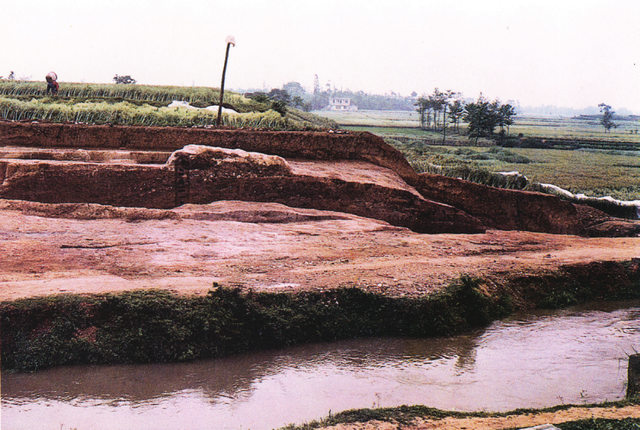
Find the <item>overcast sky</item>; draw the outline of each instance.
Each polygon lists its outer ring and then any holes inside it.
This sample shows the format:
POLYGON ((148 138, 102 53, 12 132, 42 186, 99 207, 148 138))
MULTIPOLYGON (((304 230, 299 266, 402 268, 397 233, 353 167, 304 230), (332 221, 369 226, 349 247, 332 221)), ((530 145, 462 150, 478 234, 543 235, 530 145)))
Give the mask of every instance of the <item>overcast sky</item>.
POLYGON ((482 92, 486 97, 536 106, 540 104, 582 108, 605 102, 616 110, 626 108, 640 115, 640 0, 191 0, 4 0, 2 7, 0 74, 6 77, 12 69, 17 76, 41 81, 50 70, 57 72, 60 82, 91 82, 110 83, 115 74, 130 74, 141 84, 220 86, 226 36, 233 35, 238 43, 230 52, 226 87, 238 89, 278 87, 295 80, 311 91, 315 73, 323 86, 329 82, 338 89, 380 94, 395 92, 403 95, 431 93, 435 87, 463 92, 464 96, 475 98, 482 92))

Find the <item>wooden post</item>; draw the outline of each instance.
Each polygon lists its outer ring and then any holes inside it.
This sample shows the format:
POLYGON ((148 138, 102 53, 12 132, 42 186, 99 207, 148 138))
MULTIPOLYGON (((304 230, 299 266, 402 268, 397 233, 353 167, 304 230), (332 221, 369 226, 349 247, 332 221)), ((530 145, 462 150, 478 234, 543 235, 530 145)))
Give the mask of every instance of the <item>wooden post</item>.
POLYGON ((232 36, 228 36, 226 40, 227 45, 226 50, 225 59, 223 68, 221 84, 220 93, 220 98, 218 111, 218 115, 216 119, 216 127, 219 127, 221 123, 222 112, 222 108, 224 93, 224 88, 227 65, 228 60, 229 52, 231 45, 235 46, 235 40, 232 36))
POLYGON ((640 397, 640 354, 637 354, 629 356, 628 373, 627 399, 632 399, 640 397))

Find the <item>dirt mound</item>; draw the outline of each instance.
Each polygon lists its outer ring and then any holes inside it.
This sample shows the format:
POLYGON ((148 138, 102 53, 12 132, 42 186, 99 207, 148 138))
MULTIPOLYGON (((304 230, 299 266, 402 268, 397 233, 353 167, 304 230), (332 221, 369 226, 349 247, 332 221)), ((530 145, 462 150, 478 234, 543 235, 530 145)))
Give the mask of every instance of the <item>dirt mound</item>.
POLYGON ((213 221, 234 221, 246 223, 272 223, 276 224, 336 220, 348 220, 356 217, 341 213, 290 208, 280 204, 272 203, 261 204, 257 206, 250 203, 238 201, 216 202, 206 205, 197 205, 189 204, 169 210, 122 207, 95 204, 77 203, 47 204, 27 201, 7 200, 0 200, 0 210, 17 211, 25 215, 36 216, 46 218, 64 218, 72 220, 96 220, 119 219, 130 221, 157 220, 181 220, 186 219, 213 221))
POLYGON ((206 204, 217 201, 232 200, 282 204, 292 207, 342 212, 377 219, 421 233, 479 233, 489 229, 516 230, 562 234, 601 236, 634 236, 640 232, 640 223, 632 223, 594 214, 552 196, 536 193, 499 189, 441 176, 416 173, 400 153, 370 133, 281 132, 187 128, 162 128, 60 124, 18 123, 0 122, 0 141, 5 147, 0 156, 0 198, 48 203, 87 203, 118 207, 169 209, 186 204, 206 204), (175 151, 169 157, 167 150, 175 151))
POLYGON ((238 149, 231 149, 198 145, 188 145, 183 148, 172 153, 165 166, 176 171, 176 169, 203 170, 212 171, 216 177, 231 177, 236 178, 246 176, 256 177, 275 176, 292 176, 292 169, 282 157, 252 152, 248 152, 238 149))
POLYGON ((138 151, 176 151, 188 145, 200 145, 241 150, 279 156, 285 158, 319 160, 361 160, 394 170, 403 178, 415 177, 415 173, 400 151, 389 146, 380 138, 369 133, 295 132, 280 132, 237 129, 233 130, 219 129, 165 127, 148 127, 65 124, 0 121, 0 145, 48 148, 123 149, 138 151))

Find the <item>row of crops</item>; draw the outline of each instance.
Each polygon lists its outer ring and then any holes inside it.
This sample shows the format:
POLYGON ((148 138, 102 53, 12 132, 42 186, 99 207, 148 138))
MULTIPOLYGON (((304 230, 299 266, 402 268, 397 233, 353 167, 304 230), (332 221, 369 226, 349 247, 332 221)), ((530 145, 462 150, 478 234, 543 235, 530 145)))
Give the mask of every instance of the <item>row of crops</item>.
MULTIPOLYGON (((61 83, 57 97, 68 98, 116 98, 120 99, 170 103, 175 100, 185 101, 194 104, 203 103, 209 105, 218 104, 220 94, 217 89, 205 87, 150 86, 146 85, 87 84, 81 83, 61 83)), ((0 80, 0 96, 18 97, 31 96, 42 97, 46 96, 46 83, 29 81, 0 80)), ((235 105, 245 105, 250 101, 238 94, 227 92, 225 96, 225 102, 235 105)))
MULTIPOLYGON (((56 97, 46 95, 46 85, 41 82, 17 81, 0 81, 0 119, 19 121, 39 121, 152 126, 183 126, 190 127, 209 126, 215 123, 217 116, 217 110, 201 109, 189 109, 182 107, 167 107, 172 101, 184 101, 195 107, 203 107, 218 104, 220 95, 217 89, 201 87, 146 86, 136 85, 62 83, 56 97)), ((238 113, 222 114, 221 125, 239 128, 264 128, 278 130, 305 130, 322 128, 328 126, 309 115, 292 109, 284 116, 270 109, 270 104, 260 103, 235 93, 225 92, 224 105, 233 107, 238 113)))
MULTIPOLYGON (((110 103, 103 102, 97 103, 82 103, 74 104, 52 103, 38 100, 28 101, 0 97, 0 118, 8 120, 23 121, 21 120, 60 122, 69 122, 85 124, 103 124, 126 125, 155 126, 185 126, 192 127, 213 125, 216 120, 217 112, 205 109, 187 109, 180 107, 171 108, 167 107, 158 108, 148 105, 137 106, 128 102, 110 103)), ((307 126, 298 122, 294 123, 273 110, 265 112, 254 112, 234 114, 223 114, 222 125, 240 128, 244 127, 259 128, 266 128, 278 130, 310 128, 311 124, 307 126)))

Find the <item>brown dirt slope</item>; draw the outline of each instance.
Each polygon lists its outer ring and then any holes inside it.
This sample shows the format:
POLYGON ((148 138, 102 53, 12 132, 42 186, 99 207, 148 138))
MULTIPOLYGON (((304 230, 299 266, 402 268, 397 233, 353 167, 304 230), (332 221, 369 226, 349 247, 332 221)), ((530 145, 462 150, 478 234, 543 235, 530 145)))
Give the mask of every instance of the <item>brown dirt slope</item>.
POLYGON ((640 224, 617 220, 614 224, 602 213, 597 223, 585 221, 585 212, 552 196, 493 188, 435 175, 417 175, 400 153, 370 133, 336 133, 280 132, 191 128, 158 128, 0 122, 0 143, 12 149, 0 153, 0 198, 56 203, 96 203, 117 206, 141 207, 169 209, 187 203, 204 204, 222 200, 236 200, 280 203, 295 207, 344 212, 381 220, 422 233, 468 233, 481 232, 488 228, 566 234, 605 236, 633 236, 640 232, 640 224), (195 156, 180 149, 184 147, 215 147, 246 151, 242 157, 230 157, 228 151, 223 158, 195 156), (266 168, 262 161, 271 157, 289 165, 281 169, 266 168), (167 150, 177 150, 170 162, 159 164, 167 150), (105 163, 104 151, 110 149, 121 154, 105 163), (66 157, 50 153, 52 147, 66 152, 66 157), (241 167, 237 159, 252 160, 241 167), (15 150, 15 147, 39 150, 15 150), (369 169, 373 174, 361 174, 369 169))

